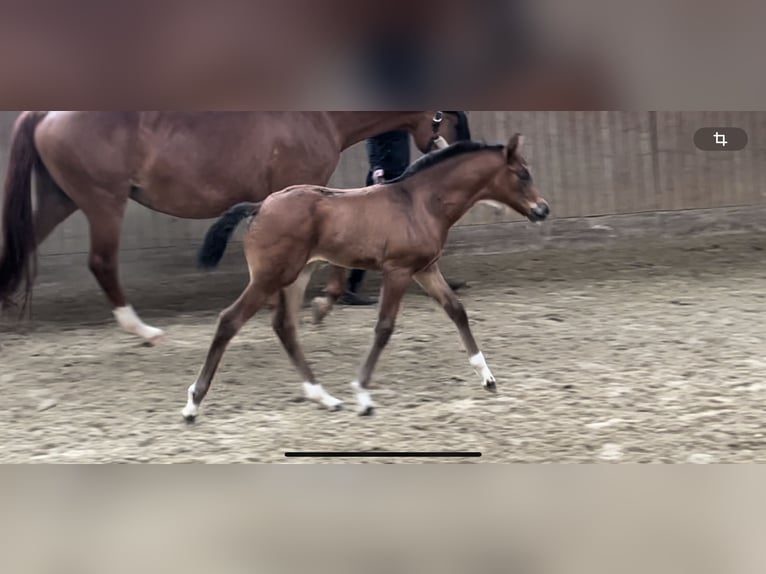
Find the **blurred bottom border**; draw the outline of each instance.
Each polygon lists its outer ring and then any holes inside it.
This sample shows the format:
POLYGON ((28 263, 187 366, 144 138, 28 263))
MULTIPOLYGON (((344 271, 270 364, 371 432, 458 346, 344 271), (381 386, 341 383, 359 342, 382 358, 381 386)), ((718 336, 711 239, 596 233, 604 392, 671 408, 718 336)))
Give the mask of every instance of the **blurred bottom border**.
POLYGON ((752 573, 761 571, 766 510, 762 486, 766 470, 760 466, 508 465, 409 465, 185 466, 6 466, 1 469, 0 542, 5 571, 22 573, 187 572, 395 572, 481 573, 500 572, 549 573, 752 573))

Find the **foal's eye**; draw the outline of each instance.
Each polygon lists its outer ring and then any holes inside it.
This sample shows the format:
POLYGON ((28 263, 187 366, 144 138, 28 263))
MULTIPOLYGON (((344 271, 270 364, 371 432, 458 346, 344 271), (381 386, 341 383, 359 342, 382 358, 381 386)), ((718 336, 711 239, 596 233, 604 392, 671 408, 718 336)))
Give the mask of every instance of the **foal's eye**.
POLYGON ((525 181, 529 181, 531 178, 531 176, 529 172, 525 167, 518 172, 518 176, 521 180, 525 181))

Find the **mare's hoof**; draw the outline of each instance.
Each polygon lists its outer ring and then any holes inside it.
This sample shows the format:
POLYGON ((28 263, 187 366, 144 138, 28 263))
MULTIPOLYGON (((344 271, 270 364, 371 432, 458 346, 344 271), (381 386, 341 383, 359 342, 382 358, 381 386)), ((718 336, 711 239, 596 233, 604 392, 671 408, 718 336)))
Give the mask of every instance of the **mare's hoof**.
POLYGON ((325 298, 317 297, 311 302, 312 314, 312 320, 314 324, 320 324, 328 313, 329 309, 329 305, 327 303, 325 298))
POLYGON ((327 407, 327 410, 331 412, 335 412, 342 411, 343 409, 343 404, 344 403, 340 402, 338 403, 327 407))
POLYGON ((183 419, 184 421, 187 425, 191 425, 195 423, 196 421, 196 415, 183 415, 183 419))
POLYGON ((497 389, 496 385, 496 381, 492 380, 493 381, 489 381, 485 382, 484 387, 487 391, 492 393, 496 393, 497 389))
POLYGON ((375 410, 373 406, 368 406, 358 412, 359 416, 368 417, 374 415, 375 410))

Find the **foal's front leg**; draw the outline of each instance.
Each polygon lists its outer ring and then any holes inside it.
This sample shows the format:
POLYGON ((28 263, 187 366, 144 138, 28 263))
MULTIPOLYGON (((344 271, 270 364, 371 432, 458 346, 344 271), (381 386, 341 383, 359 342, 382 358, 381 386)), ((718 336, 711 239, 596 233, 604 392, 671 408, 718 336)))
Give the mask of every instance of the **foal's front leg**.
POLYGON ((398 270, 391 272, 384 272, 378 319, 375 329, 375 335, 373 345, 366 358, 361 368, 357 379, 350 384, 356 392, 360 416, 368 416, 373 414, 374 406, 368 390, 370 381, 377 362, 383 350, 389 341, 394 330, 396 318, 400 309, 401 301, 411 280, 411 272, 398 270))
POLYGON ((489 368, 484 357, 477 344, 470 329, 467 314, 464 307, 450 287, 440 271, 437 263, 414 275, 415 281, 433 298, 442 306, 449 317, 457 327, 464 346, 469 355, 470 364, 482 378, 483 386, 488 390, 494 392, 496 388, 496 380, 489 368))

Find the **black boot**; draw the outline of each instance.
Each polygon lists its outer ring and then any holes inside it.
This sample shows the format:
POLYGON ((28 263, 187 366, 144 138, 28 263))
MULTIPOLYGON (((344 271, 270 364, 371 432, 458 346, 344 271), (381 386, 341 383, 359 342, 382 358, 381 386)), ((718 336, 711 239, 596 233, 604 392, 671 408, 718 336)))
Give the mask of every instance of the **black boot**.
POLYGON ((377 300, 364 296, 349 290, 346 290, 339 300, 339 303, 343 305, 360 306, 369 306, 377 304, 377 300))
POLYGON ((359 294, 358 291, 365 274, 364 270, 355 269, 350 273, 346 290, 339 300, 339 303, 343 305, 362 306, 368 306, 376 304, 377 301, 359 294))

